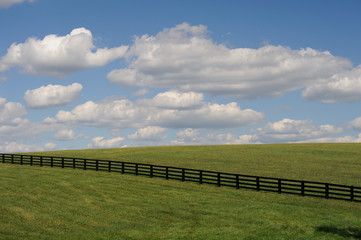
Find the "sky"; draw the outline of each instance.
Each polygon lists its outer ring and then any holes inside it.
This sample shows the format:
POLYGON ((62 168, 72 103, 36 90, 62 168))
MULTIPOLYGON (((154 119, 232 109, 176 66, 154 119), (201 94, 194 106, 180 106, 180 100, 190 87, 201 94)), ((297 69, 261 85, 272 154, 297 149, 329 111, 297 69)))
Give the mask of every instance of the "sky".
POLYGON ((361 14, 361 0, 306 0, 302 1, 270 0, 151 0, 92 0, 0 0, 0 152, 18 152, 75 149, 181 145, 296 143, 311 142, 361 142, 361 14))

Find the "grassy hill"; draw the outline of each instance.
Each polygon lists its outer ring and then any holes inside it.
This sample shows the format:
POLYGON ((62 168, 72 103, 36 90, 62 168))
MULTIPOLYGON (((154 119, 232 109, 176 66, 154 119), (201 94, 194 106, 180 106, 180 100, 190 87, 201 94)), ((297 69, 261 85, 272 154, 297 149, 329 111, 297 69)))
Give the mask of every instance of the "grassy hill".
POLYGON ((42 152, 32 154, 55 156, 78 157, 109 160, 117 160, 153 164, 218 171, 243 174, 257 175, 269 177, 289 178, 294 179, 327 182, 359 186, 361 186, 361 144, 269 144, 265 145, 229 145, 207 146, 177 146, 103 149, 42 152))
MULTIPOLYGON (((203 185, 113 173, 43 167, 35 167, 4 164, 0 164, 0 239, 361 239, 361 203, 284 195, 203 185)), ((361 186, 361 144, 280 144, 272 145, 195 146, 130 148, 44 152, 36 154, 43 155, 81 157, 99 159, 131 161, 256 175, 331 182, 361 186)))

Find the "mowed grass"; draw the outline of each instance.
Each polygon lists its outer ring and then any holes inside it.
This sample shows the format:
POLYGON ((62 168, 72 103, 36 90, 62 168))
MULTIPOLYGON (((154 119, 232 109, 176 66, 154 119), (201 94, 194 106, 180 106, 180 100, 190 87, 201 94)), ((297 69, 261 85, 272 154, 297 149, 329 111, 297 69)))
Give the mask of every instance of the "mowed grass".
MULTIPOLYGON (((361 239, 361 204, 351 202, 242 190, 146 177, 113 173, 44 167, 0 164, 0 239, 361 239)), ((322 181, 360 185, 361 169, 361 144, 288 144, 285 145, 166 147, 47 152, 40 154, 132 161, 231 172, 322 181)))
POLYGON ((290 179, 316 181, 361 186, 361 144, 356 143, 334 144, 276 144, 252 145, 185 146, 148 147, 130 148, 104 149, 60 151, 33 153, 38 155, 80 157, 94 159, 114 160, 173 166, 179 167, 218 171, 233 173, 255 175, 267 177, 289 178, 290 179))

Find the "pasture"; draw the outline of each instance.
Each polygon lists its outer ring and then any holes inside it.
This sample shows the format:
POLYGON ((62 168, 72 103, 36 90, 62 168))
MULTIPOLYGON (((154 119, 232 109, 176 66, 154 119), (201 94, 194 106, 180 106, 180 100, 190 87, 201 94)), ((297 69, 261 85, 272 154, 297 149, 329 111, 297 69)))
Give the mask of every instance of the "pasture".
MULTIPOLYGON (((361 203, 277 194, 205 185, 114 173, 43 167, 0 164, 0 239, 361 239, 361 203)), ((146 163, 274 177, 309 180, 361 186, 361 144, 277 144, 271 145, 192 146, 131 148, 43 152, 36 154, 43 155, 78 157, 146 163)))

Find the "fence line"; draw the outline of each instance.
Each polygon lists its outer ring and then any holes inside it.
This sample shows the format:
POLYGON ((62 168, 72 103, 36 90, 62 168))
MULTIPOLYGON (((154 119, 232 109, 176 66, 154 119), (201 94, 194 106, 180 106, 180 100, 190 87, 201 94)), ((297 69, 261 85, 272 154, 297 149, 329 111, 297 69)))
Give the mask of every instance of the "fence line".
POLYGON ((45 166, 67 168, 75 168, 87 170, 114 172, 118 172, 124 174, 130 174, 169 179, 194 182, 201 184, 211 184, 219 187, 224 186, 231 187, 239 189, 244 188, 259 191, 264 191, 275 192, 281 194, 290 194, 304 196, 322 197, 323 198, 344 200, 357 202, 361 202, 361 187, 319 182, 305 181, 267 177, 255 176, 203 170, 166 166, 118 161, 63 157, 41 156, 13 154, 0 154, 0 161, 3 163, 37 166, 45 166))

